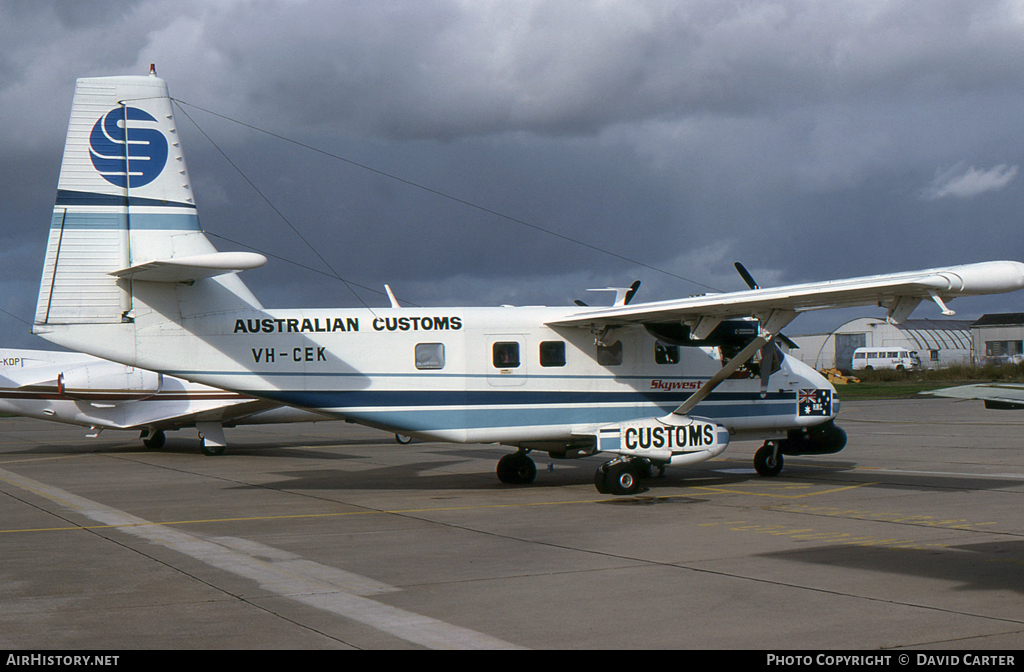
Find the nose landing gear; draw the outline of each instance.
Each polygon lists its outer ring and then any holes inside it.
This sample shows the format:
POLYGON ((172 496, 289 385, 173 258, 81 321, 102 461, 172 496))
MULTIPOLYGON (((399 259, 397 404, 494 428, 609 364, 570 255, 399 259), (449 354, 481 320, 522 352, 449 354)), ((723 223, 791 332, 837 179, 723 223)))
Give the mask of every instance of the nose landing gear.
POLYGON ((782 455, 781 448, 777 442, 771 441, 767 441, 755 452, 754 459, 754 467, 758 474, 765 477, 773 477, 778 475, 782 471, 784 459, 782 455))

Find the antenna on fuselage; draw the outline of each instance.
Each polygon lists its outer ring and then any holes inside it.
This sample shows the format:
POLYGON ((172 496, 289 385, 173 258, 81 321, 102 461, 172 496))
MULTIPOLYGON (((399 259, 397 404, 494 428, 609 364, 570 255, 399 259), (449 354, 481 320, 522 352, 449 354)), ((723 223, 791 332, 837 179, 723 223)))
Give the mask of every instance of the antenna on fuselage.
POLYGON ((397 299, 388 284, 385 284, 384 287, 387 295, 389 299, 391 308, 399 308, 401 307, 397 299))

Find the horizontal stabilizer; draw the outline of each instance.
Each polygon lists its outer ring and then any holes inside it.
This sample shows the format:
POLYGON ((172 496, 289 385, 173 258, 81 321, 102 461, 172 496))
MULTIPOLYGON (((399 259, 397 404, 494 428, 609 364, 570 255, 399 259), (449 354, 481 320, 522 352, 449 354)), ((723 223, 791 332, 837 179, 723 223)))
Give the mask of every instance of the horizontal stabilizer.
POLYGON ((218 252, 191 256, 151 261, 110 273, 119 278, 129 278, 135 280, 153 282, 185 282, 258 268, 267 263, 267 258, 260 254, 244 252, 218 252))

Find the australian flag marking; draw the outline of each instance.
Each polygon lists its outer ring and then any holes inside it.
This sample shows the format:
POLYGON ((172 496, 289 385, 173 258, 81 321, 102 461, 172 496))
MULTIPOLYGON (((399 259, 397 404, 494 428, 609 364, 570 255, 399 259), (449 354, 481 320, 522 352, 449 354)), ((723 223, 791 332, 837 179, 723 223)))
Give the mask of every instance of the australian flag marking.
POLYGON ((802 417, 819 416, 827 416, 831 415, 831 391, 827 389, 800 389, 798 392, 798 416, 802 417))

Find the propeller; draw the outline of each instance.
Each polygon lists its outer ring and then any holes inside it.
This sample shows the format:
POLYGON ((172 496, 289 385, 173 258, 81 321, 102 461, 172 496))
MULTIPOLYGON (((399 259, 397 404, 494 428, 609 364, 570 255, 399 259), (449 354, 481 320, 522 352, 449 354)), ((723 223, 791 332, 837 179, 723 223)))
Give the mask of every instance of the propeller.
MULTIPOLYGON (((783 334, 778 332, 760 350, 761 360, 760 367, 761 397, 765 398, 770 376, 780 370, 783 355, 775 340, 783 341, 790 349, 800 348, 797 344, 783 334)), ((759 290, 760 286, 741 262, 734 262, 734 266, 744 281, 751 290, 759 290)))
MULTIPOLYGON (((761 289, 759 285, 742 263, 738 262, 734 262, 734 267, 751 290, 756 290, 761 289)), ((800 349, 797 344, 783 334, 780 333, 775 336, 791 349, 800 349)), ((766 344, 765 348, 769 347, 766 344)), ((762 351, 762 356, 765 354, 762 351)))

